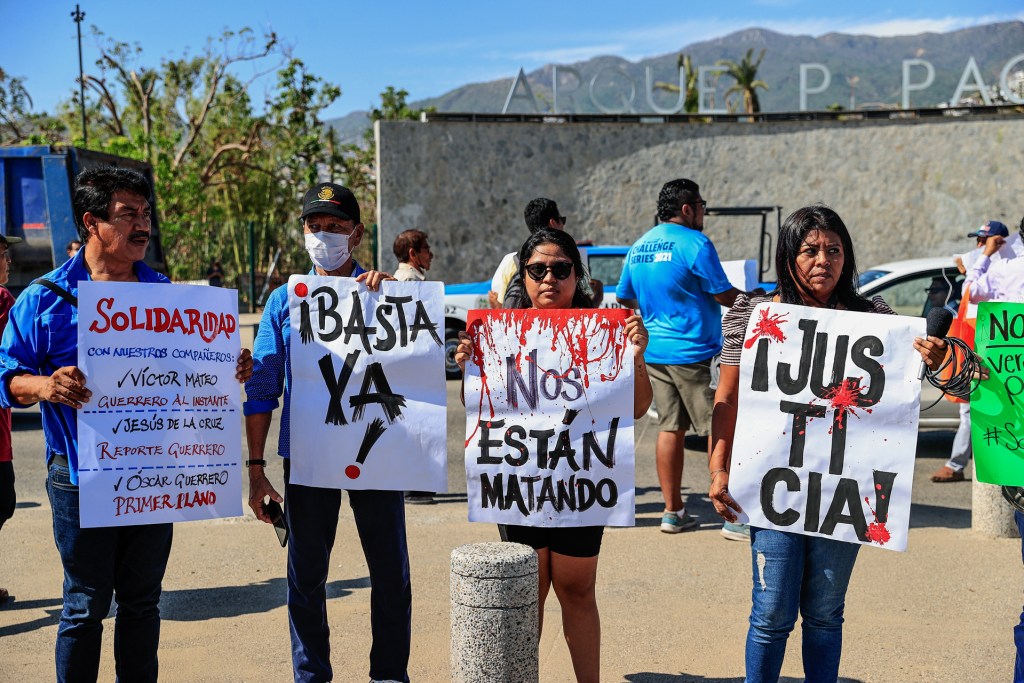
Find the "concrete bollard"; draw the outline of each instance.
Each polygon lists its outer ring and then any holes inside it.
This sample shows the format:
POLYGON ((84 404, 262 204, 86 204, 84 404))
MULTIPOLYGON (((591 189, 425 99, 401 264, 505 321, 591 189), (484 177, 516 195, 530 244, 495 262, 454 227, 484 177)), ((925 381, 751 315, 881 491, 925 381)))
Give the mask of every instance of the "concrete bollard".
POLYGON ((451 558, 451 680, 455 683, 537 683, 539 674, 538 659, 538 559, 533 549, 522 544, 493 542, 464 545, 453 550, 451 558))
POLYGON ((975 471, 972 486, 972 530, 995 538, 1013 538, 1018 537, 1018 532, 1014 518, 1014 509, 1002 496, 1001 487, 979 482, 975 471))

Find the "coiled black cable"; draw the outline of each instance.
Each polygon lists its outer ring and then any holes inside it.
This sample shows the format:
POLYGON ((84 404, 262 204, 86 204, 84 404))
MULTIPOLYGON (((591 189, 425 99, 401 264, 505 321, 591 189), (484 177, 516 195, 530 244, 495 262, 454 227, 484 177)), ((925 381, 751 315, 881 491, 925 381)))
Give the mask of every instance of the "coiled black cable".
POLYGON ((956 337, 945 337, 944 340, 950 348, 950 352, 940 366, 935 370, 926 370, 925 377, 930 384, 944 393, 967 401, 980 382, 981 360, 964 341, 956 337), (948 369, 948 379, 943 379, 942 376, 948 369))

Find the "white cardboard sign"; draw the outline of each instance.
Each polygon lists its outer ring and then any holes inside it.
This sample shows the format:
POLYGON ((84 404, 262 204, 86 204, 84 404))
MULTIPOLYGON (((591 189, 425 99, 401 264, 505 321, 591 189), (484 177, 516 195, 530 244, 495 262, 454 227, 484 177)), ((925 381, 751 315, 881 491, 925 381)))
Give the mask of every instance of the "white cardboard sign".
POLYGON ((443 285, 439 282, 384 282, 376 293, 351 278, 293 275, 289 280, 291 391, 291 482, 303 485, 342 489, 447 492, 446 389, 444 370, 443 285))
POLYGON ((919 410, 920 382, 917 377, 921 358, 912 348, 913 338, 925 335, 924 319, 763 303, 751 315, 741 356, 739 401, 730 472, 729 491, 745 511, 740 520, 756 526, 904 551, 907 543, 919 410))
POLYGON ((466 364, 464 390, 467 418, 465 438, 469 520, 543 527, 630 526, 634 525, 633 348, 624 333, 624 321, 633 311, 619 309, 539 311, 527 310, 471 311, 467 322, 474 346, 473 359, 466 364))
POLYGON ((84 281, 79 288, 78 362, 93 396, 78 413, 78 437, 81 527, 121 526, 238 516, 242 515, 240 386, 234 375, 240 348, 236 290, 203 286, 84 281))

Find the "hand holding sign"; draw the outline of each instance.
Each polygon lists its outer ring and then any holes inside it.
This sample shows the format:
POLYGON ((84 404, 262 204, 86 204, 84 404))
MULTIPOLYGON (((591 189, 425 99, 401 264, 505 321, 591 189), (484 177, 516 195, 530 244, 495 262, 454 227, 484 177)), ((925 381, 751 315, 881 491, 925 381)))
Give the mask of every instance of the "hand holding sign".
POLYGON ((55 403, 62 403, 76 409, 81 409, 83 404, 88 402, 91 397, 92 393, 86 386, 86 378, 79 368, 72 366, 58 368, 50 377, 39 377, 39 399, 55 403))

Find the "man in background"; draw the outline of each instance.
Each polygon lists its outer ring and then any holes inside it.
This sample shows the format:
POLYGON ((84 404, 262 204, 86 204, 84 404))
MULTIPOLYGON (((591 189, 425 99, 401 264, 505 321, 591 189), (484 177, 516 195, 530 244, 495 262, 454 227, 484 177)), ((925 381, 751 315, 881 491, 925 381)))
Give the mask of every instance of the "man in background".
POLYGON ((428 240, 427 234, 419 230, 411 229, 397 235, 393 244, 393 251, 399 263, 394 275, 395 279, 401 281, 424 281, 430 268, 433 256, 428 240))
MULTIPOLYGON (((404 231, 397 236, 393 244, 393 251, 399 263, 394 276, 397 281, 424 281, 431 264, 433 256, 428 240, 427 234, 418 230, 413 229, 404 231)), ((405 493, 405 502, 413 504, 431 504, 435 502, 433 492, 419 491, 410 491, 405 493)))
MULTIPOLYGON (((721 351, 721 306, 731 306, 739 292, 728 281, 713 243, 703 233, 706 203, 701 196, 698 184, 688 179, 677 179, 664 184, 658 197, 657 216, 660 223, 639 238, 628 251, 616 293, 619 304, 629 308, 639 308, 650 337, 645 355, 654 392, 654 400, 659 418, 659 432, 656 444, 657 471, 665 505, 660 530, 666 533, 678 533, 697 526, 698 520, 686 512, 680 490, 684 464, 684 444, 686 432, 691 429, 700 436, 709 435, 714 394, 710 387, 712 358, 721 351)), ((746 539, 742 527, 728 523, 722 530, 739 537, 746 539)))

